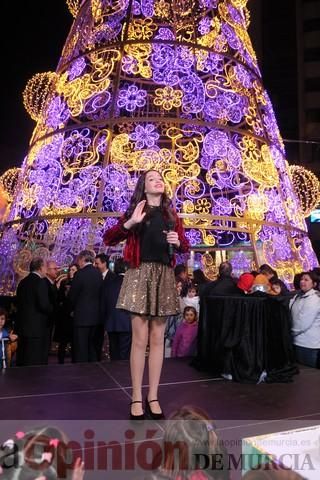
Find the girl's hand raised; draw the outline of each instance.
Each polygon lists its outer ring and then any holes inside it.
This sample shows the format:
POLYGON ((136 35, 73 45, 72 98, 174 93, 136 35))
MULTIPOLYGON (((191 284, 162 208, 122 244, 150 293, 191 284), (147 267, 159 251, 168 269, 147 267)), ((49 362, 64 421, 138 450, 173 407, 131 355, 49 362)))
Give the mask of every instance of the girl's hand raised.
POLYGON ((122 225, 127 229, 129 229, 138 224, 142 222, 147 212, 143 212, 146 202, 146 200, 142 200, 144 201, 139 202, 135 208, 130 219, 129 219, 122 225))

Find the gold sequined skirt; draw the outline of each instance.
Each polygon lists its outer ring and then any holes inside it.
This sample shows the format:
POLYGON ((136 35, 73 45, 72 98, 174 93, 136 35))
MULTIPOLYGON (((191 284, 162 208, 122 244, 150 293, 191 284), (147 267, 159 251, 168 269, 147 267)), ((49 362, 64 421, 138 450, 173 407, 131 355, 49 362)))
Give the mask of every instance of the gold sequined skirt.
POLYGON ((171 267, 158 263, 143 263, 137 268, 130 268, 125 274, 116 307, 136 314, 150 316, 163 316, 174 315, 180 312, 179 306, 179 302, 175 285, 174 271, 171 267))

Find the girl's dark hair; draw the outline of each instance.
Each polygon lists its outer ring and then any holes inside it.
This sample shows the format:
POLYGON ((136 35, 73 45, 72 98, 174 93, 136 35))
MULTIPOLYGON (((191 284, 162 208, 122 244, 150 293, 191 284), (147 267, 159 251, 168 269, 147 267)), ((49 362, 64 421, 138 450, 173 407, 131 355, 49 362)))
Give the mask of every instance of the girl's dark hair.
MULTIPOLYGON (((151 169, 144 172, 139 176, 135 189, 131 198, 129 206, 125 213, 125 218, 128 219, 130 218, 138 203, 146 199, 145 188, 145 182, 147 174, 151 172, 155 172, 159 174, 163 178, 159 171, 151 169)), ((171 222, 174 222, 176 217, 174 211, 171 206, 171 201, 165 190, 161 197, 160 207, 164 215, 165 219, 171 222)), ((150 215, 151 210, 146 203, 144 210, 147 213, 143 220, 142 224, 146 222, 150 215)), ((138 231, 141 227, 141 223, 135 227, 138 231)))
POLYGON ((195 308, 191 306, 186 306, 183 311, 183 319, 187 311, 192 311, 194 313, 195 317, 195 321, 197 321, 197 312, 195 308))

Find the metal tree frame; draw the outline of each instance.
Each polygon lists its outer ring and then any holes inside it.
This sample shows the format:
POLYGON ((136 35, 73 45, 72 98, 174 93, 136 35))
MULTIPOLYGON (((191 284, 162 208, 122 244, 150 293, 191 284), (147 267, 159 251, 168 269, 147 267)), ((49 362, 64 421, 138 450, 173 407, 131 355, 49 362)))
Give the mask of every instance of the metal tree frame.
MULTIPOLYGON (((102 234, 126 209, 139 174, 151 168, 161 171, 173 203, 183 219, 191 245, 206 270, 208 257, 200 252, 214 250, 250 250, 256 263, 270 263, 286 281, 292 282, 294 274, 317 264, 307 233, 299 202, 294 192, 282 141, 269 97, 264 89, 256 57, 247 32, 250 17, 245 0, 120 0, 113 2, 106 0, 67 1, 68 5, 75 18, 56 71, 38 74, 28 82, 24 95, 26 109, 37 123, 31 140, 28 154, 22 166, 7 222, 3 227, 0 248, 2 259, 2 293, 14 292, 18 279, 26 274, 30 260, 35 256, 54 257, 61 265, 68 265, 82 248, 103 249, 102 234)), ((237 265, 236 253, 232 260, 237 265)))

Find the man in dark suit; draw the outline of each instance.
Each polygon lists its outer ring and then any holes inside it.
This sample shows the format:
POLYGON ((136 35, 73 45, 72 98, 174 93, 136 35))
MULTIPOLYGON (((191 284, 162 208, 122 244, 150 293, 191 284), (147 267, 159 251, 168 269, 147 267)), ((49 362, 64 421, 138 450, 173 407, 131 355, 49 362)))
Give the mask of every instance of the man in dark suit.
POLYGON ((97 254, 95 264, 102 274, 103 278, 103 283, 101 299, 101 311, 104 323, 104 329, 107 331, 109 340, 109 350, 111 360, 124 359, 129 359, 131 343, 131 322, 129 313, 127 311, 116 309, 116 305, 123 280, 123 276, 126 270, 124 262, 122 258, 116 259, 115 264, 115 273, 108 269, 109 257, 104 254, 97 254))
POLYGON ((127 266, 122 258, 117 258, 114 267, 114 276, 105 280, 105 300, 107 308, 105 319, 105 327, 108 333, 110 350, 110 356, 111 360, 126 359, 127 361, 130 357, 131 344, 132 338, 131 320, 129 312, 116 308, 116 305, 121 288, 124 276, 127 266))
POLYGON ((17 365, 32 365, 47 364, 49 351, 50 333, 49 316, 51 312, 51 307, 48 295, 48 290, 44 278, 46 274, 46 262, 42 259, 38 258, 31 261, 30 266, 30 274, 19 282, 17 290, 17 299, 18 317, 17 332, 19 336, 19 344, 17 354, 17 365))
POLYGON ((95 257, 94 252, 89 250, 85 250, 79 253, 77 264, 78 263, 80 269, 75 275, 71 287, 69 295, 70 301, 73 306, 74 316, 73 339, 74 362, 93 362, 98 360, 96 341, 96 333, 102 322, 100 310, 100 299, 102 283, 102 278, 100 273, 93 265, 95 257))
POLYGON ((105 321, 108 307, 107 303, 106 293, 108 289, 108 285, 111 280, 116 276, 109 268, 109 256, 103 253, 99 253, 95 258, 95 266, 101 274, 103 279, 100 302, 100 308, 102 319, 102 323, 99 327, 97 331, 97 338, 98 358, 100 361, 104 339, 108 335, 106 334, 105 321))
POLYGON ((218 279, 209 283, 206 283, 200 291, 200 296, 207 295, 234 295, 238 294, 242 292, 237 288, 235 279, 232 276, 232 267, 231 263, 226 261, 221 263, 219 267, 219 274, 218 279))
POLYGON ((57 321, 57 317, 59 313, 59 306, 58 289, 56 284, 56 280, 58 276, 59 268, 57 264, 54 260, 47 260, 47 273, 45 279, 46 284, 48 289, 48 293, 49 299, 52 309, 51 313, 49 317, 50 329, 50 341, 52 338, 52 333, 57 321))

